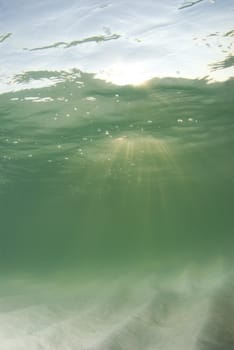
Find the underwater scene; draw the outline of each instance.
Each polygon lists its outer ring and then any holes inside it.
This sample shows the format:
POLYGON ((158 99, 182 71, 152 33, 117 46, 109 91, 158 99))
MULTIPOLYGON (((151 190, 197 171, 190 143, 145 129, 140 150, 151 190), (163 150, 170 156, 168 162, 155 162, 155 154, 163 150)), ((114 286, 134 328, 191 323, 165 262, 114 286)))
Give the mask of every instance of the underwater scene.
POLYGON ((234 350, 234 71, 234 0, 153 0, 118 0, 44 0, 32 1, 0 0, 0 350, 234 350))

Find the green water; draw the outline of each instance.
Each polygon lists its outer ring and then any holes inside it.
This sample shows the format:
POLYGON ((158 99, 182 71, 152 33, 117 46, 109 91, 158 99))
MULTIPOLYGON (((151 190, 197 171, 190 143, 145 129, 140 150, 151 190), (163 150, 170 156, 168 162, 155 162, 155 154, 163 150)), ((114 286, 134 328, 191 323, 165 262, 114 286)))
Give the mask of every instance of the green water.
POLYGON ((153 80, 141 87, 118 87, 93 79, 90 75, 82 74, 72 82, 59 83, 56 87, 30 90, 1 95, 1 118, 2 122, 1 137, 1 198, 1 261, 4 266, 35 266, 55 264, 80 264, 84 260, 87 264, 104 259, 118 260, 161 259, 207 259, 232 254, 233 232, 233 111, 232 99, 234 90, 233 81, 208 85, 203 81, 175 79, 153 80), (49 102, 35 102, 29 98, 50 98, 49 102), (83 89, 77 89, 77 81, 84 83, 83 89))
POLYGON ((1 341, 7 349, 84 349, 138 349, 167 349, 231 349, 233 339, 232 326, 233 289, 232 284, 233 224, 233 142, 233 80, 209 85, 204 81, 180 79, 155 79, 140 87, 119 87, 93 79, 92 75, 73 72, 73 81, 69 81, 71 77, 53 87, 2 94, 0 98, 1 112, 1 295, 0 301, 2 330, 1 341), (82 82, 82 88, 77 88, 77 81, 82 82))

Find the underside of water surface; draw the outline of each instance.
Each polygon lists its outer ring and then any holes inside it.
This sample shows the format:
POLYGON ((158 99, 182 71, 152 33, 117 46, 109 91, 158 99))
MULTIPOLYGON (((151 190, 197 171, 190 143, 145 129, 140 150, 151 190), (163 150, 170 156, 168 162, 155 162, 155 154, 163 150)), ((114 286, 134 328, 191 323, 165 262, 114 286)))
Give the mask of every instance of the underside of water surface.
POLYGON ((129 0, 116 3, 109 1, 40 1, 33 3, 0 0, 0 268, 0 350, 234 350, 234 282, 233 278, 234 180, 234 158, 233 1, 219 1, 147 1, 143 4, 129 0))

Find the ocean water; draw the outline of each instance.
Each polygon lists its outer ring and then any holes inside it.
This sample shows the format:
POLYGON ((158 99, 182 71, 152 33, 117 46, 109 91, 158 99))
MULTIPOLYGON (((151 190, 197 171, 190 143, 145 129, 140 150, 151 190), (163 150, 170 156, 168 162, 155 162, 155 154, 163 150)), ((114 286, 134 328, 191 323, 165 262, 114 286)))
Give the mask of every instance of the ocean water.
POLYGON ((0 314, 0 350, 234 350, 234 282, 233 278, 234 210, 234 107, 233 31, 234 2, 229 0, 218 1, 132 1, 90 0, 86 1, 42 0, 36 2, 0 0, 0 314))

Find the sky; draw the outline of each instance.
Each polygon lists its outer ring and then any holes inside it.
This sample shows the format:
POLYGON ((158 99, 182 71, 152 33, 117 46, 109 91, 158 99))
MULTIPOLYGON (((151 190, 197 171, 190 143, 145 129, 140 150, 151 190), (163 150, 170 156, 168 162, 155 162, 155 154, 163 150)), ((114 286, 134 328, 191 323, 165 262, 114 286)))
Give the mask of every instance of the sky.
MULTIPOLYGON (((233 59, 233 32, 234 0, 204 0, 198 1, 176 0, 156 1, 148 0, 144 2, 131 0, 114 2, 109 0, 70 1, 58 0, 54 1, 44 0, 30 2, 23 0, 0 0, 0 92, 22 89, 24 85, 15 82, 16 75, 32 71, 68 71, 75 68, 88 73, 94 73, 96 77, 118 85, 130 84, 135 85, 142 84, 151 78, 176 77, 195 79, 201 79, 208 76, 209 81, 221 81, 234 76, 233 59)), ((31 87, 47 85, 55 83, 45 78, 43 81, 30 81, 31 87)))

